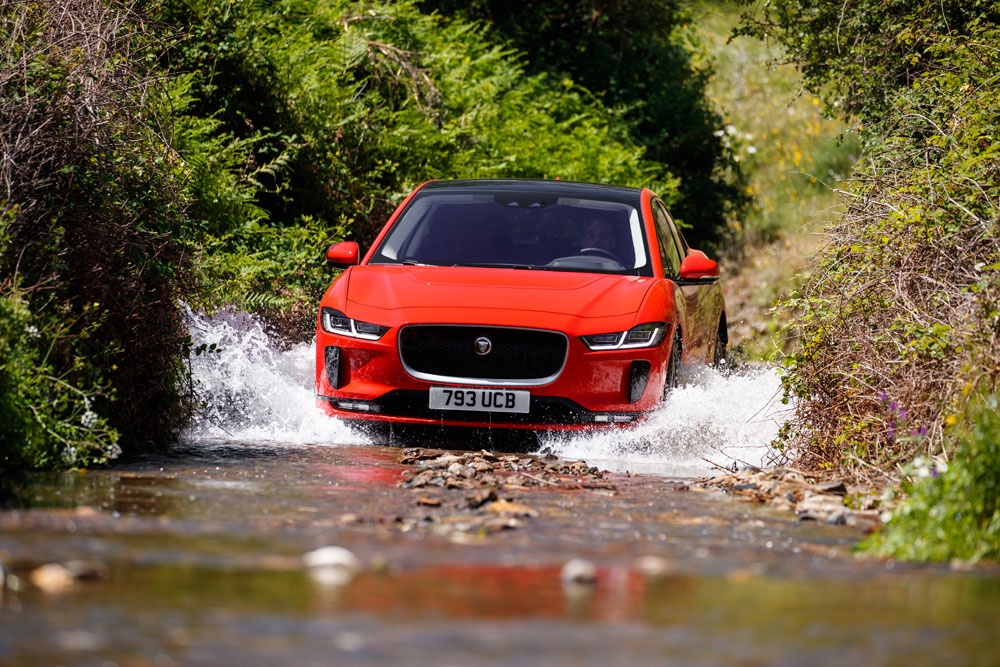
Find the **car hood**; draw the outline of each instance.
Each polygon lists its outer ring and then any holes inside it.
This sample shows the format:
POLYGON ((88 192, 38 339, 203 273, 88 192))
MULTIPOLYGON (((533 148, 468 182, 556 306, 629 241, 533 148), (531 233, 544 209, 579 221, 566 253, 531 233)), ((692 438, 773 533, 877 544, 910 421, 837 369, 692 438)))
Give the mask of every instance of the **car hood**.
POLYGON ((653 280, 644 277, 553 271, 463 267, 392 266, 362 266, 354 267, 349 278, 347 300, 353 304, 390 310, 442 308, 541 312, 580 317, 612 317, 636 313, 653 280))

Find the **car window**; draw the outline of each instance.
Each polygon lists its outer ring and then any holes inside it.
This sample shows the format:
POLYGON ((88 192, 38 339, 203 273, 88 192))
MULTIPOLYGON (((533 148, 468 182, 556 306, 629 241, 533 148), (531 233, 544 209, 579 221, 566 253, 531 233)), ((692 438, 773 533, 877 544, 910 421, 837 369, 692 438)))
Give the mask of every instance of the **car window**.
POLYGON ((674 278, 678 276, 680 270, 681 254, 678 241, 672 229, 672 221, 661 202, 654 200, 652 206, 657 236, 661 251, 661 258, 664 276, 670 278, 674 278))
POLYGON ((454 266, 492 266, 652 276, 647 243, 638 209, 627 202, 561 197, 545 198, 537 193, 500 193, 436 192, 415 198, 394 224, 370 260, 371 264, 420 264, 454 266))
POLYGON ((660 204, 662 206, 666 215, 668 226, 676 243, 679 250, 681 259, 682 261, 687 256, 688 248, 686 241, 681 233, 679 228, 668 211, 667 212, 665 205, 660 204))

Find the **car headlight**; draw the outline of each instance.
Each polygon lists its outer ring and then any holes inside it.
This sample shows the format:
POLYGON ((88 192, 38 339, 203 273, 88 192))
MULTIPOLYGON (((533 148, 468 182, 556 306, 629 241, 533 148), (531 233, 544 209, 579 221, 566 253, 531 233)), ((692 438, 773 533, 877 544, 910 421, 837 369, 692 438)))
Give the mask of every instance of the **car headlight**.
POLYGON ((389 327, 348 318, 344 313, 324 306, 321 310, 321 327, 327 332, 368 340, 377 340, 388 331, 389 327))
POLYGON ((652 322, 639 325, 627 331, 614 332, 581 336, 581 339, 588 348, 595 351, 643 348, 653 347, 659 344, 663 339, 668 327, 665 322, 652 322))

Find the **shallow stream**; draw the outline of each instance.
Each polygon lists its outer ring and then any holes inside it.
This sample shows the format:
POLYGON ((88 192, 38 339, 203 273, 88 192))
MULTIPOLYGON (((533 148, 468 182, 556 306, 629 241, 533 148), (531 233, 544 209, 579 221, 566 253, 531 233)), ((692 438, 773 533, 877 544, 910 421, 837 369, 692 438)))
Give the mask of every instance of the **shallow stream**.
MULTIPOLYGON (((563 458, 582 458, 609 470, 609 489, 525 489, 512 492, 511 500, 532 510, 502 530, 465 530, 462 519, 426 505, 425 491, 396 487, 409 467, 397 463, 398 448, 374 445, 312 409, 310 385, 312 357, 307 346, 278 352, 250 319, 232 315, 214 320, 193 320, 196 342, 218 342, 224 352, 194 359, 194 377, 206 402, 203 416, 172 450, 101 470, 34 477, 24 508, 0 511, 0 559, 8 579, 0 594, 0 665, 135 665, 408 664, 421 665, 798 664, 998 664, 995 631, 1000 625, 1000 577, 994 568, 969 572, 856 557, 851 549, 863 536, 860 527, 822 525, 723 495, 689 488, 687 480, 716 464, 761 463, 782 416, 775 375, 766 370, 734 375, 694 374, 663 410, 636 432, 544 439, 541 446, 563 458), (343 578, 304 564, 303 554, 333 544, 349 549, 360 560, 356 572, 343 578), (89 562, 98 576, 63 586, 39 585, 38 566, 80 560, 89 562), (572 558, 586 559, 597 567, 594 584, 564 584, 560 569, 572 558)), ((469 492, 453 488, 439 493, 459 499, 469 492)))

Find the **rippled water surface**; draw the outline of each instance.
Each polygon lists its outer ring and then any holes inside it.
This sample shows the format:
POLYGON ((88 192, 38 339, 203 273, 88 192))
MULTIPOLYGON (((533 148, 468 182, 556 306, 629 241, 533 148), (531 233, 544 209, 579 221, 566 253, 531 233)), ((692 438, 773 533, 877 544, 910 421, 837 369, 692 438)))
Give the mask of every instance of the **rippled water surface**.
MULTIPOLYGON (((1000 576, 990 567, 968 572, 855 557, 861 528, 820 525, 723 495, 690 489, 682 476, 741 461, 759 464, 783 416, 774 374, 765 369, 725 378, 710 372, 692 375, 661 411, 635 430, 561 438, 543 436, 542 448, 610 468, 612 489, 555 490, 544 487, 509 491, 512 500, 535 512, 505 531, 461 531, 447 510, 421 504, 427 492, 396 487, 408 467, 397 463, 398 448, 375 445, 314 410, 311 397, 312 353, 307 346, 278 351, 251 319, 231 313, 215 320, 192 319, 196 342, 217 343, 223 352, 194 359, 194 378, 206 403, 204 413, 174 449, 103 470, 34 477, 19 507, 0 511, 0 560, 8 576, 0 594, 0 665, 327 665, 894 664, 905 665, 998 664, 995 629, 1000 626, 1000 576), (104 566, 107 576, 58 590, 38 586, 32 575, 44 563, 86 560, 104 566), (330 544, 346 547, 361 561, 355 576, 331 577, 305 565, 302 554, 330 544), (570 558, 584 558, 598 567, 594 585, 564 585, 559 571, 570 558), (638 560, 654 556, 657 573, 638 560)), ((456 506, 470 491, 434 490, 456 506)))

